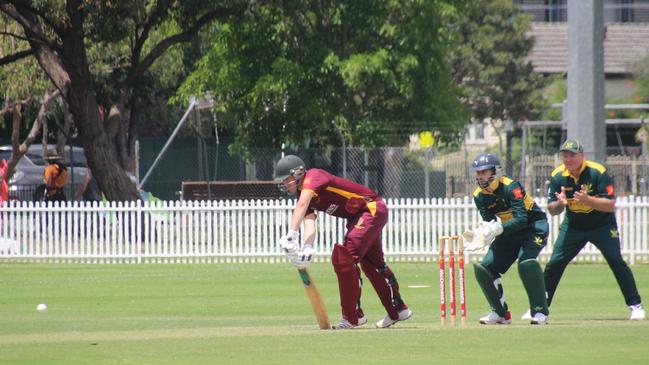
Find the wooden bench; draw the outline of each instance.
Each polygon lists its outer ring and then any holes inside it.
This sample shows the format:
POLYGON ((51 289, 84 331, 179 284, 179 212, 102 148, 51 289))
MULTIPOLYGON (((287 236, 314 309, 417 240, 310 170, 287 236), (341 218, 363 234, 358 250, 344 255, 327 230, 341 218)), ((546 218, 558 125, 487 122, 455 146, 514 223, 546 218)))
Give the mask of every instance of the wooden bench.
POLYGON ((206 181, 188 181, 182 183, 182 199, 199 201, 204 200, 245 200, 258 199, 262 200, 279 199, 282 195, 277 186, 277 183, 273 181, 209 181, 209 189, 206 181))

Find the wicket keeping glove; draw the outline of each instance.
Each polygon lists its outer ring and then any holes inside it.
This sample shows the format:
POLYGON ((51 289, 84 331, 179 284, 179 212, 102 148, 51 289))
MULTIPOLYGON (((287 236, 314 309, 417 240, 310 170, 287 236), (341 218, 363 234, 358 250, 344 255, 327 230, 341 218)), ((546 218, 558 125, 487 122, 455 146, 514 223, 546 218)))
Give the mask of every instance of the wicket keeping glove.
POLYGON ((315 250, 313 246, 309 244, 304 244, 300 250, 293 256, 291 260, 293 265, 298 269, 305 269, 312 263, 315 256, 315 250))
POLYGON ((297 252, 299 247, 298 243, 299 231, 289 230, 286 235, 281 237, 279 243, 280 249, 291 259, 297 252))
POLYGON ((490 244, 495 238, 497 236, 503 233, 503 228, 501 223, 494 219, 489 222, 482 222, 482 232, 484 235, 485 241, 490 244))
POLYGON ((462 234, 464 243, 464 249, 470 252, 477 251, 483 248, 489 244, 485 240, 484 235, 480 226, 472 231, 466 231, 462 234))
POLYGON ((480 226, 472 231, 467 231, 462 234, 465 245, 465 250, 470 252, 479 250, 489 245, 495 238, 495 237, 503 232, 503 228, 501 223, 495 220, 489 222, 483 221, 480 226))

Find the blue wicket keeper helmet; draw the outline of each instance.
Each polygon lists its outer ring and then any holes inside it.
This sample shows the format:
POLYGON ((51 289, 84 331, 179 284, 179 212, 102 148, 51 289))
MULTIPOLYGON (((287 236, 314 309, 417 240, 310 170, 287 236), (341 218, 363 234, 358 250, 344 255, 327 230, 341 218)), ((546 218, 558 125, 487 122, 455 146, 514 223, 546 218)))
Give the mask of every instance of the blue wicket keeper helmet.
POLYGON ((481 182, 479 178, 476 175, 476 181, 480 188, 486 188, 492 183, 499 178, 502 174, 502 169, 500 159, 494 154, 487 153, 478 155, 474 160, 471 167, 472 171, 476 172, 483 171, 488 169, 493 171, 492 175, 485 181, 481 182))

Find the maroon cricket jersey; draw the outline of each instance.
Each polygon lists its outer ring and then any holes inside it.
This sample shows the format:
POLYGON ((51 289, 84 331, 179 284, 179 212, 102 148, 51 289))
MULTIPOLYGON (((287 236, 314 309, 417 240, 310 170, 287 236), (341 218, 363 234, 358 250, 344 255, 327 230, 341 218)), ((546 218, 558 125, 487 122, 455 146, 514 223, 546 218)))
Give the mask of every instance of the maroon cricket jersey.
POLYGON ((331 174, 321 169, 313 169, 307 170, 302 187, 302 191, 309 190, 313 192, 314 196, 311 200, 307 212, 322 211, 327 214, 342 218, 350 219, 360 212, 367 208, 373 216, 376 210, 376 203, 374 203, 379 197, 376 192, 360 184, 354 182, 331 174))

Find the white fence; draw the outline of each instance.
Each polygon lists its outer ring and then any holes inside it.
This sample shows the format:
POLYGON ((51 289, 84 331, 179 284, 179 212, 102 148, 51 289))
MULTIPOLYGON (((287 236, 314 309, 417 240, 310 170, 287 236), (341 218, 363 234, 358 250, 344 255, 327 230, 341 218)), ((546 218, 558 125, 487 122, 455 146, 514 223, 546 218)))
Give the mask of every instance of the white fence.
MULTIPOLYGON (((278 239, 286 232, 294 201, 276 201, 172 202, 147 203, 143 202, 99 204, 86 204, 79 202, 44 204, 28 202, 12 202, 0 208, 0 258, 21 261, 99 263, 272 262, 285 261, 277 246, 278 239)), ((437 260, 437 244, 439 236, 459 234, 477 224, 479 217, 471 199, 421 199, 387 200, 391 215, 382 235, 387 260, 414 261, 426 261, 437 260)), ((629 263, 649 262, 648 234, 649 218, 649 201, 647 197, 618 197, 617 214, 623 254, 629 263)), ((345 221, 319 213, 317 243, 318 261, 328 260, 333 244, 341 241, 345 231, 345 221)), ((548 245, 541 254, 542 261, 548 259, 562 217, 550 217, 550 236, 548 245)), ((588 244, 576 259, 580 261, 603 261, 602 257, 595 247, 588 244)), ((479 259, 484 253, 476 253, 467 258, 471 260, 479 259)), ((536 201, 544 208, 545 199, 536 201)))

